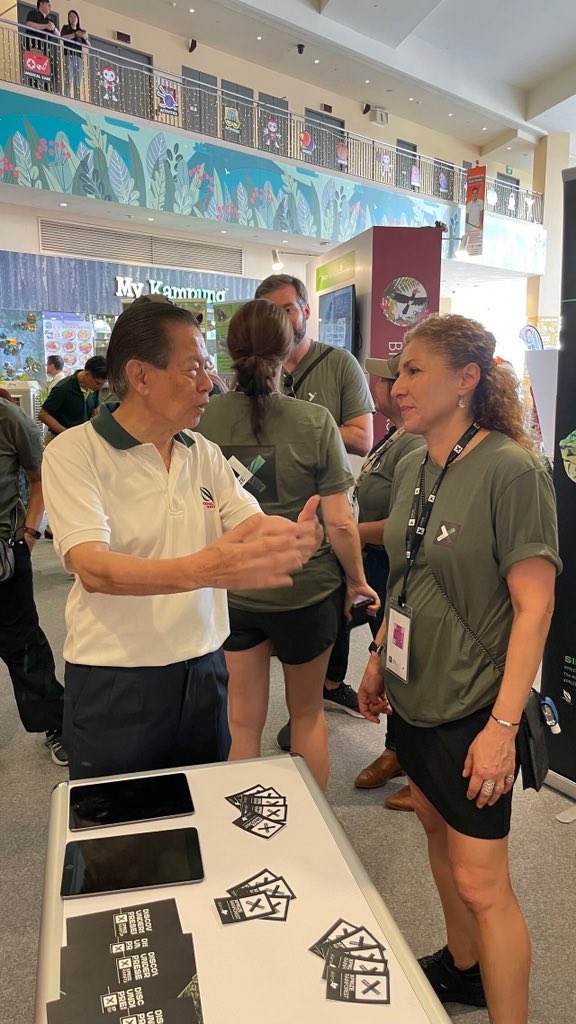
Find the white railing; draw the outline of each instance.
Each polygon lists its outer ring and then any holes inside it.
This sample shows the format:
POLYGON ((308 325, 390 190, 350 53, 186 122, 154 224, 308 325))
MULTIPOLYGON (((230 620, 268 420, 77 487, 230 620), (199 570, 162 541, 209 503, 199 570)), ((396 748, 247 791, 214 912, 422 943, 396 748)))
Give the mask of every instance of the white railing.
MULTIPOLYGON (((120 112, 248 147, 278 158, 284 157, 386 186, 462 205, 465 201, 467 171, 448 162, 403 150, 396 146, 323 125, 299 114, 231 95, 221 89, 200 84, 169 72, 155 69, 131 59, 115 57, 92 46, 76 57, 62 41, 0 19, 0 80, 29 86, 39 92, 74 98, 109 111, 120 112)), ((543 195, 488 178, 487 209, 513 218, 542 223, 543 195)))

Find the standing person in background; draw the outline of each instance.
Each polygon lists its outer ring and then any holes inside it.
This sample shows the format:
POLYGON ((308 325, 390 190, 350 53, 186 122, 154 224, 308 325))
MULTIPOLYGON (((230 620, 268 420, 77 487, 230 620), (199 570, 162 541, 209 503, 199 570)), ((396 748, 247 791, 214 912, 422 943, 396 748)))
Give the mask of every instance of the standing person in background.
MULTIPOLYGON (((397 401, 391 394, 393 384, 397 379, 400 355, 387 359, 366 359, 366 371, 379 377, 374 389, 376 409, 391 422, 391 428, 374 447, 364 463, 355 488, 355 497, 358 509, 358 527, 363 550, 364 563, 367 581, 377 592, 382 605, 377 616, 368 622, 374 638, 382 624, 389 569, 388 557, 382 542, 390 509, 392 483, 395 471, 405 455, 424 446, 423 438, 409 433, 404 429, 397 401)), ((396 751, 395 717, 392 713, 387 720, 384 752, 357 776, 354 783, 357 788, 377 788, 403 773, 396 751)), ((394 810, 413 811, 409 786, 404 786, 385 801, 385 807, 394 810)), ((403 472, 401 463, 398 472, 403 472)))
POLYGON ((515 375, 494 360, 494 339, 479 323, 457 315, 432 316, 407 332, 397 380, 393 387, 406 429, 424 436, 427 453, 412 452, 394 478, 391 508, 384 537, 390 565, 386 613, 360 687, 359 703, 367 719, 376 723, 391 704, 395 714, 398 757, 409 778, 415 810, 427 834, 430 864, 445 916, 447 945, 418 961, 440 1000, 488 1007, 491 1024, 528 1024, 530 942, 525 922, 511 885, 508 858, 512 791, 518 767, 515 742, 521 716, 541 660, 553 608, 555 576, 560 567, 554 491, 546 469, 535 456, 531 439, 525 434, 515 375))
POLYGON ((67 376, 64 370, 64 363, 62 357, 57 355, 52 355, 47 357, 46 368, 46 372, 49 379, 48 382, 48 386, 49 392, 57 384, 67 376))
MULTIPOLYGON (((373 444, 373 417, 374 407, 366 378, 358 362, 350 352, 313 340, 307 336, 307 322, 311 316, 306 288, 302 281, 288 274, 269 275, 257 288, 255 298, 264 298, 282 307, 289 317, 293 332, 292 347, 285 359, 281 387, 285 394, 325 407, 332 415, 339 429, 347 453, 366 456, 373 444)), ((327 710, 339 710, 360 718, 356 691, 344 681, 347 664, 340 651, 341 646, 347 647, 347 623, 342 619, 340 632, 336 640, 328 666, 324 687, 324 705, 327 710)), ((290 751, 290 723, 279 731, 277 742, 281 749, 290 751)))
POLYGON ((30 10, 27 15, 26 28, 30 30, 24 39, 24 49, 29 48, 50 58, 50 81, 42 81, 37 78, 24 76, 25 83, 36 90, 50 91, 57 80, 59 51, 59 42, 60 32, 51 17, 51 5, 50 0, 36 0, 36 10, 30 10))
POLYGON ((228 594, 231 634, 224 644, 229 675, 229 716, 232 740, 230 760, 260 757, 260 745, 268 707, 271 657, 273 651, 282 663, 292 731, 292 745, 305 759, 322 790, 327 786, 329 766, 328 738, 323 706, 323 686, 331 648, 338 632, 343 611, 348 615, 355 597, 372 597, 377 611, 378 597, 365 581, 358 531, 346 493, 353 482, 346 452, 333 417, 324 407, 291 399, 279 393, 282 365, 291 351, 294 336, 289 319, 280 306, 260 298, 244 305, 230 320, 227 342, 236 375, 236 389, 212 400, 198 429, 220 448, 248 492, 256 495, 264 511, 295 520, 301 507, 314 495, 319 493, 321 513, 328 538, 287 589, 245 593, 230 589, 228 594), (345 572, 346 592, 343 596, 341 565, 345 572))
POLYGON ((25 729, 30 732, 44 732, 54 763, 66 767, 68 760, 62 744, 63 690, 56 677, 53 655, 48 641, 40 626, 34 599, 31 560, 31 552, 40 534, 39 527, 44 507, 40 471, 42 456, 41 433, 31 419, 13 402, 2 397, 0 401, 0 537, 6 541, 14 539, 14 575, 0 583, 0 656, 7 666, 13 686, 20 718, 25 729), (29 479, 29 498, 26 509, 19 494, 19 473, 22 468, 29 479))
POLYGON ((66 96, 80 99, 81 87, 83 72, 83 54, 84 48, 90 45, 87 32, 81 27, 79 14, 73 9, 68 12, 68 20, 61 30, 61 36, 63 41, 64 57, 64 88, 66 96))

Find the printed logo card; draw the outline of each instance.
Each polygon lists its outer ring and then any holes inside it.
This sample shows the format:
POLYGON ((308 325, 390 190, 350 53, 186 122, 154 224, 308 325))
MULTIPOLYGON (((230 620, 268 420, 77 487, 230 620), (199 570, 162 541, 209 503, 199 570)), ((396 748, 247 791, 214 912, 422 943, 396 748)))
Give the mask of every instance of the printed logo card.
POLYGON ((262 838, 269 839, 279 832, 285 825, 281 822, 277 822, 271 821, 256 814, 254 814, 247 818, 238 818, 232 823, 245 831, 249 832, 262 838))
POLYGON ((272 909, 272 913, 267 917, 262 920, 267 921, 286 921, 291 900, 289 897, 279 896, 278 897, 268 896, 272 909))
POLYGON ((214 900, 222 924, 231 924, 270 916, 275 913, 270 900, 264 893, 236 898, 232 897, 218 898, 214 900))
POLYGON ((332 966, 328 966, 326 982, 326 995, 328 999, 347 1002, 388 1004, 390 1000, 389 974, 367 976, 366 974, 339 970, 332 966))
POLYGON ((331 941, 330 945, 346 949, 360 952, 364 949, 369 949, 380 946, 380 944, 375 936, 366 929, 361 926, 340 939, 331 941))
POLYGON ((358 930, 357 926, 348 922, 343 919, 338 919, 319 940, 310 947, 310 951, 323 959, 325 955, 323 946, 332 944, 340 941, 348 935, 358 930))
POLYGON ((66 924, 67 942, 71 944, 99 944, 103 945, 142 937, 155 938, 162 933, 183 934, 175 899, 164 899, 113 910, 67 918, 66 924))
POLYGON ((94 996, 90 998, 91 1005, 81 997, 67 997, 47 1004, 47 1024, 103 1024, 103 1018, 110 1020, 111 1024, 160 1024, 202 1024, 201 1010, 197 1008, 192 998, 179 998, 154 1001, 144 1004, 139 992, 132 990, 129 994, 125 992, 110 992, 105 995, 100 1006, 94 1009, 92 1005, 94 996), (130 1003, 131 1009, 126 1004, 130 1003))
POLYGON ((384 949, 381 945, 369 952, 369 957, 349 953, 341 949, 329 948, 326 959, 328 965, 333 966, 341 970, 347 970, 362 973, 385 973, 387 969, 387 961, 384 954, 384 949))
POLYGON ((263 785, 256 785, 247 790, 243 791, 227 796, 225 799, 236 807, 240 807, 243 795, 263 793, 264 789, 263 785))
POLYGON ((68 996, 102 992, 107 989, 127 989, 140 985, 166 997, 177 997, 197 974, 192 935, 174 935, 154 943, 153 948, 117 955, 108 953, 108 947, 103 947, 101 952, 93 945, 69 945, 61 949, 61 991, 68 996))
POLYGON ((234 896, 238 895, 241 890, 251 890, 262 885, 266 885, 277 880, 280 877, 267 869, 263 869, 262 871, 227 890, 228 893, 234 896))

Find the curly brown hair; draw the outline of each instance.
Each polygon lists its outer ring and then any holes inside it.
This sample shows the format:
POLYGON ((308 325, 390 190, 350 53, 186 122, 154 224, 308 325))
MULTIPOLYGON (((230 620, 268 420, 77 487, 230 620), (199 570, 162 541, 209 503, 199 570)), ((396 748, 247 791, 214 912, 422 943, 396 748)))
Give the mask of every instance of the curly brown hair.
POLYGON ((493 334, 485 329, 479 322, 459 315, 447 315, 433 314, 406 332, 405 339, 405 348, 416 338, 422 339, 444 358, 447 364, 456 371, 471 363, 475 363, 480 369, 480 380, 474 391, 472 399, 472 412, 475 420, 485 429, 502 432, 526 448, 533 449, 534 443, 524 426, 523 411, 518 392, 519 382, 512 368, 495 360, 495 339, 493 334))
POLYGON ((293 331, 288 316, 282 308, 260 297, 247 303, 233 315, 228 328, 227 346, 232 360, 238 389, 244 392, 250 400, 250 412, 252 429, 259 444, 269 395, 276 390, 276 376, 279 368, 290 353, 293 343, 293 331))

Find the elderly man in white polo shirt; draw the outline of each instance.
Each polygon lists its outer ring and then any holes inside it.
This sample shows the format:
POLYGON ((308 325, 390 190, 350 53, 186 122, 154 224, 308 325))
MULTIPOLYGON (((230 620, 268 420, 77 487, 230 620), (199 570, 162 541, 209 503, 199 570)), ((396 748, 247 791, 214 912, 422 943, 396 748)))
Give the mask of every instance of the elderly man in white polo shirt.
POLYGON ((227 676, 221 646, 229 631, 226 591, 285 585, 317 548, 321 533, 315 514, 316 498, 307 504, 298 523, 262 514, 256 501, 242 488, 217 447, 188 429, 198 424, 213 384, 206 369, 211 363, 193 315, 171 304, 134 304, 120 316, 113 330, 107 356, 109 384, 121 402, 114 411, 104 406, 96 418, 59 436, 46 450, 43 469, 44 494, 57 552, 76 577, 66 608, 64 737, 72 779, 222 760, 227 756, 229 741, 226 710, 227 676))

